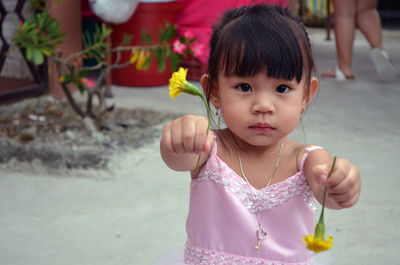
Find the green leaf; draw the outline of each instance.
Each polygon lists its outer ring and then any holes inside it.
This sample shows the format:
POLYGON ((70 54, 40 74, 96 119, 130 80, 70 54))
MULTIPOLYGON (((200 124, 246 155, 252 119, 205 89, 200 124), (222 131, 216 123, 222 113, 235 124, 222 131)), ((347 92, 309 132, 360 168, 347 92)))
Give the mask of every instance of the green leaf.
POLYGON ((169 42, 172 40, 176 33, 176 25, 172 25, 167 21, 165 21, 165 26, 161 26, 159 30, 159 43, 168 42, 169 42))
POLYGON ((121 44, 122 45, 127 45, 131 44, 132 39, 132 35, 126 34, 126 32, 123 36, 123 38, 121 44))
POLYGON ((48 31, 50 32, 54 32, 59 31, 59 24, 56 20, 52 19, 51 19, 48 25, 48 31))
POLYGON ((158 66, 158 72, 160 72, 160 73, 164 71, 166 67, 165 58, 165 49, 164 49, 160 47, 158 48, 156 48, 154 52, 155 52, 158 66))
POLYGON ((169 42, 175 37, 176 33, 176 27, 178 26, 174 25, 170 25, 167 21, 166 23, 165 40, 165 41, 169 42))
POLYGON ((142 67, 142 70, 147 70, 149 68, 151 61, 153 57, 153 53, 152 52, 148 58, 147 58, 142 67))
POLYGON ((158 42, 161 43, 165 41, 165 32, 163 27, 160 27, 159 30, 159 38, 158 42))
POLYGON ((105 25, 103 31, 103 36, 105 40, 108 36, 110 36, 113 30, 111 30, 113 29, 108 27, 104 24, 102 25, 105 25))
POLYGON ((41 29, 45 26, 47 17, 46 14, 47 13, 38 13, 37 16, 37 26, 41 29))
POLYGON ((67 66, 70 72, 71 78, 73 78, 75 74, 75 69, 74 65, 69 65, 67 66))
POLYGON ((37 65, 41 65, 44 61, 44 57, 42 53, 39 49, 34 49, 32 50, 33 62, 37 65))
POLYGON ((29 27, 29 23, 26 21, 24 21, 21 28, 22 31, 26 31, 29 27))
POLYGON ((198 39, 195 37, 191 39, 192 40, 187 41, 187 45, 189 45, 189 47, 191 43, 192 44, 198 39))
POLYGON ((35 28, 35 32, 32 32, 31 37, 32 44, 37 45, 38 43, 38 33, 36 29, 35 28))
POLYGON ((70 83, 72 80, 72 79, 71 75, 65 74, 67 75, 62 76, 64 77, 64 79, 63 83, 66 84, 70 83))
POLYGON ((89 31, 85 30, 82 35, 83 41, 83 48, 85 49, 89 47, 91 43, 91 37, 89 31))
POLYGON ((101 35, 100 28, 97 24, 95 24, 95 28, 91 39, 92 39, 92 44, 98 42, 100 38, 99 36, 101 35))
POLYGON ((80 80, 79 80, 74 83, 75 85, 80 91, 82 94, 86 89, 86 88, 80 80))
POLYGON ((112 32, 112 29, 107 27, 105 23, 102 23, 101 32, 103 34, 101 34, 104 39, 109 36, 112 32))
POLYGON ((77 75, 79 79, 86 76, 90 71, 88 70, 79 70, 77 74, 77 75))
POLYGON ((33 60, 33 48, 31 46, 27 46, 25 52, 25 53, 27 60, 32 62, 33 60))
POLYGON ((180 54, 172 53, 171 53, 170 57, 170 61, 171 69, 173 72, 177 71, 178 66, 181 59, 179 55, 180 54))
POLYGON ((143 29, 141 33, 141 37, 143 42, 150 44, 152 43, 152 39, 150 35, 149 35, 145 29, 143 29))

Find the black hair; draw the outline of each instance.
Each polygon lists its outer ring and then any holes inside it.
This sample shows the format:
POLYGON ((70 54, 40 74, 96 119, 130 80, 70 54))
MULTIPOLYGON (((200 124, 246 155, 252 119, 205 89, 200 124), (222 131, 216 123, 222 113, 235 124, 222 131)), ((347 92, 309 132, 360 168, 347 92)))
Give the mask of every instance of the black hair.
POLYGON ((307 88, 314 71, 314 65, 309 38, 301 19, 282 7, 263 4, 262 5, 244 6, 226 11, 213 27, 210 45, 210 53, 207 72, 208 78, 206 85, 206 95, 209 100, 213 84, 217 84, 219 73, 227 77, 234 76, 253 76, 264 70, 269 77, 290 80, 294 79, 299 83, 305 73, 307 88))

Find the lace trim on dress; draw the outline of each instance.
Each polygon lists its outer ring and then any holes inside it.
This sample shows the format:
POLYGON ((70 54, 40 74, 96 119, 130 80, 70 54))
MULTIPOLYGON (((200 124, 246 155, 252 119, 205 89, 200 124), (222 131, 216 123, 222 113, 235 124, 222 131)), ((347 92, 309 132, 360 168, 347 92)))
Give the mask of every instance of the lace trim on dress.
POLYGON ((268 260, 259 258, 242 256, 230 254, 223 252, 211 250, 199 247, 192 245, 188 239, 185 246, 184 259, 185 264, 198 265, 202 264, 213 265, 227 264, 236 265, 312 265, 312 258, 304 262, 292 263, 288 263, 268 260))
POLYGON ((216 156, 213 157, 218 167, 214 170, 202 170, 197 178, 192 180, 192 189, 200 182, 206 180, 210 180, 223 185, 225 189, 235 195, 249 211, 254 213, 273 208, 281 205, 295 196, 302 196, 304 200, 311 209, 316 210, 316 205, 315 200, 303 172, 298 172, 293 176, 281 182, 276 183, 264 189, 258 190, 253 187, 250 188, 244 180, 227 166, 225 163, 216 156), (227 169, 230 174, 223 174, 227 169))

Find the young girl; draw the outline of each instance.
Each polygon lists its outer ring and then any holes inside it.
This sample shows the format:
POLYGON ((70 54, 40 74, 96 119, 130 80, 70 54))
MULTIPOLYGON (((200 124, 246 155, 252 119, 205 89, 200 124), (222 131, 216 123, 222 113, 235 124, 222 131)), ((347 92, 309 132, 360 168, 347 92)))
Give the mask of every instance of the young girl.
POLYGON ((227 128, 212 131, 210 135, 206 135, 208 121, 204 117, 187 115, 165 125, 161 141, 161 154, 164 161, 171 169, 191 172, 190 206, 187 221, 187 240, 183 257, 185 264, 312 264, 312 253, 306 249, 301 237, 314 233, 314 197, 321 203, 324 187, 328 187, 327 207, 337 209, 354 206, 359 197, 361 182, 358 169, 345 159, 338 159, 331 177, 326 179, 332 161, 331 154, 319 147, 296 142, 286 138, 296 127, 305 109, 317 91, 318 81, 312 76, 314 67, 309 40, 302 23, 287 10, 267 5, 258 5, 228 10, 213 30, 208 72, 201 78, 201 84, 209 100, 223 119, 227 128), (200 170, 196 171, 197 155, 201 155, 200 170))

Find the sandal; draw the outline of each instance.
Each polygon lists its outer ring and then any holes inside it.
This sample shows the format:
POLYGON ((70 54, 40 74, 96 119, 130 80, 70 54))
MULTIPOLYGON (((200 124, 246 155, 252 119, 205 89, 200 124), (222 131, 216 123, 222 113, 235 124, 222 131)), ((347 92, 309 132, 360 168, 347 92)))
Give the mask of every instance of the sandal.
POLYGON ((376 69, 376 70, 380 76, 390 78, 394 77, 396 74, 396 70, 390 60, 388 55, 385 51, 378 48, 374 48, 371 52, 371 57, 376 69))
POLYGON ((344 74, 338 67, 334 67, 336 68, 329 70, 322 73, 322 76, 325 77, 333 78, 338 81, 343 81, 350 80, 354 79, 354 75, 344 75, 344 74))

